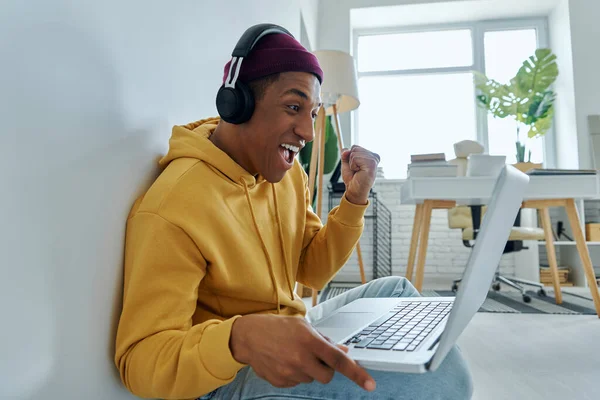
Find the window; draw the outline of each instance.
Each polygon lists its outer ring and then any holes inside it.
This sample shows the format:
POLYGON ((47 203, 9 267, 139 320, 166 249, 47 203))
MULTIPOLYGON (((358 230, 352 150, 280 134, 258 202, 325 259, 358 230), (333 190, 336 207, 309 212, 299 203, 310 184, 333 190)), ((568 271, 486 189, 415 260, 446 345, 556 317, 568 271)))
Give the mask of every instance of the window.
POLYGON ((358 50, 361 55, 358 65, 359 70, 364 71, 406 70, 424 68, 463 66, 471 66, 473 62, 471 39, 471 30, 461 30, 424 32, 361 36, 358 43, 358 50))
MULTIPOLYGON (((537 47, 536 29, 523 29, 519 30, 490 31, 484 33, 485 72, 488 77, 492 77, 502 83, 508 83, 522 65, 523 60, 532 55, 537 47)), ((488 114, 487 119, 489 150, 496 154, 506 155, 508 164, 516 162, 515 151, 515 143, 517 136, 514 121, 507 119, 496 119, 488 114)), ((543 162, 543 152, 542 141, 535 140, 527 144, 532 152, 532 162, 543 162)))
MULTIPOLYGON (((386 179, 404 179, 411 154, 438 152, 444 152, 447 159, 455 158, 453 144, 464 139, 479 140, 490 154, 506 155, 509 163, 515 162, 515 149, 516 129, 511 120, 496 120, 476 105, 472 70, 478 70, 503 83, 512 78, 525 58, 531 55, 538 46, 545 41, 544 20, 497 23, 478 23, 450 27, 426 28, 410 31, 355 31, 355 56, 357 60, 361 105, 355 114, 356 142, 380 154, 382 166, 386 179)), ((544 145, 542 140, 536 140, 532 149, 532 162, 542 162, 544 158, 544 145)))

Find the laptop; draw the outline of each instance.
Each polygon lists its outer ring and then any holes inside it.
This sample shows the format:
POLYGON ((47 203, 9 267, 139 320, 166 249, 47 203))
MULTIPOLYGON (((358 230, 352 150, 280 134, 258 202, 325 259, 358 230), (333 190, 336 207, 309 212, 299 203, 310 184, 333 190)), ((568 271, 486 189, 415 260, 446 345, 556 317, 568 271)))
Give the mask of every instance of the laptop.
POLYGON ((314 328, 335 342, 349 346, 349 356, 362 366, 369 369, 413 373, 424 373, 438 368, 465 328, 485 300, 515 219, 523 201, 523 197, 530 177, 507 164, 498 176, 478 237, 467 263, 460 289, 455 297, 379 298, 358 299, 313 323, 314 328))

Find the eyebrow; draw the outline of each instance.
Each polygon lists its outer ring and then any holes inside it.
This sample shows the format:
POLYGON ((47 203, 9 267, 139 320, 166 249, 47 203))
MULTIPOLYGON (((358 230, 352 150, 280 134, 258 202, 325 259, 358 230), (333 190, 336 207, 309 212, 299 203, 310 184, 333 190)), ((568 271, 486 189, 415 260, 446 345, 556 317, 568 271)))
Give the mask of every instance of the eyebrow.
MULTIPOLYGON (((308 95, 304 92, 300 90, 295 88, 292 88, 283 93, 282 97, 288 94, 294 94, 306 100, 310 100, 309 99, 308 95)), ((320 107, 322 104, 322 102, 318 102, 317 107, 320 107)))
POLYGON ((294 88, 287 90, 284 94, 284 95, 289 94, 294 94, 306 100, 308 100, 308 95, 304 92, 298 89, 294 88))

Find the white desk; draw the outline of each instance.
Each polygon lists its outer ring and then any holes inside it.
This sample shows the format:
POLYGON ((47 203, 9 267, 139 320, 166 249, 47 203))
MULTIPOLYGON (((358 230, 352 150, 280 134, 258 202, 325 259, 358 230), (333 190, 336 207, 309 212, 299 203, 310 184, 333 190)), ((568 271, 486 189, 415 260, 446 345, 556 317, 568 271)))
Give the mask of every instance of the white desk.
MULTIPOLYGON (((426 200, 452 200, 472 204, 481 201, 487 201, 491 196, 496 179, 488 177, 468 177, 440 178, 435 177, 431 178, 410 178, 402 185, 401 194, 401 200, 403 204, 417 204, 422 203, 426 200)), ((530 180, 524 200, 540 200, 573 198, 578 199, 589 199, 600 198, 600 184, 598 175, 584 175, 580 176, 530 176, 530 180)))
MULTIPOLYGON (((564 207, 575 239, 577 248, 598 316, 600 318, 600 294, 596 282, 593 268, 577 209, 575 205, 575 199, 600 199, 600 177, 596 175, 570 176, 531 176, 529 184, 522 207, 538 209, 545 234, 546 249, 553 278, 556 302, 560 304, 562 299, 558 276, 558 271, 549 212, 549 207, 564 207)), ((401 203, 406 204, 416 204, 416 209, 407 268, 407 278, 412 281, 414 262, 417 255, 417 264, 415 286, 420 291, 422 287, 431 215, 433 209, 448 209, 460 204, 486 204, 491 196, 496 180, 491 177, 463 177, 447 178, 430 177, 426 178, 409 178, 401 188, 401 203)))

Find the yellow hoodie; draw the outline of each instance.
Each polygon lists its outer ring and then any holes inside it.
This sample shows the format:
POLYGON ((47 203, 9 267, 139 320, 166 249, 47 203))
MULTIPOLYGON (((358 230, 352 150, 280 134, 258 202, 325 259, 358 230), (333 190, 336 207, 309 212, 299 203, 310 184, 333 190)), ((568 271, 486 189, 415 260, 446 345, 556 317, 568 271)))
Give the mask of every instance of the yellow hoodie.
POLYGON ((230 353, 229 340, 234 320, 245 314, 264 313, 305 316, 304 302, 292 290, 296 281, 313 288, 321 289, 347 261, 363 230, 365 206, 351 204, 343 198, 340 205, 331 211, 325 227, 309 206, 307 176, 297 161, 280 182, 273 184, 251 175, 208 139, 220 120, 214 118, 174 127, 168 153, 159 163, 165 169, 146 193, 135 202, 128 218, 126 239, 123 308, 117 333, 115 361, 123 382, 130 391, 138 396, 171 399, 187 399, 196 398, 232 381, 244 365, 237 362, 230 353))

